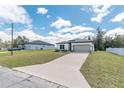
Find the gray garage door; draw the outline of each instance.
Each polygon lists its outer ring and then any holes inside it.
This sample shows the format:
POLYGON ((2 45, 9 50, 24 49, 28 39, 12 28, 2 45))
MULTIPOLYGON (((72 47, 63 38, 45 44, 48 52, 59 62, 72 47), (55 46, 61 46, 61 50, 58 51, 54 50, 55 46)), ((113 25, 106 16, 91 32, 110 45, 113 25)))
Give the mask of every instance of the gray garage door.
POLYGON ((88 45, 75 45, 73 46, 74 52, 89 52, 90 50, 90 46, 88 45))

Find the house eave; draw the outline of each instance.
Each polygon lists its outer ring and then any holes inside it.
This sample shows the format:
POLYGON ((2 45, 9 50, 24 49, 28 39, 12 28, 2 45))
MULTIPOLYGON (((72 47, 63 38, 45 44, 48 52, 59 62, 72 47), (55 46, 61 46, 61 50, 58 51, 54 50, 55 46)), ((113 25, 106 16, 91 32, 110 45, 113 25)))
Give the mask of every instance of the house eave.
POLYGON ((27 43, 23 45, 30 45, 28 44, 35 45, 42 45, 51 46, 55 46, 52 44, 39 44, 35 43, 37 44, 33 43, 27 43))
POLYGON ((76 43, 87 43, 92 42, 93 44, 93 41, 92 40, 89 40, 85 41, 73 41, 63 42, 55 43, 58 44, 63 44, 76 43))

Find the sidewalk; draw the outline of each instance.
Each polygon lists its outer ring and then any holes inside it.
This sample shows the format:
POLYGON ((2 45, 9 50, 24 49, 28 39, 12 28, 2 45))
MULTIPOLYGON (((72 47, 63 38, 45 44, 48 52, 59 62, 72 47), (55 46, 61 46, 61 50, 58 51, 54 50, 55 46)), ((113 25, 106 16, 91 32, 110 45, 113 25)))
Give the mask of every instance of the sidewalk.
POLYGON ((63 88, 65 87, 58 84, 53 83, 53 82, 48 81, 35 76, 27 74, 17 71, 4 67, 0 66, 0 88, 63 88))

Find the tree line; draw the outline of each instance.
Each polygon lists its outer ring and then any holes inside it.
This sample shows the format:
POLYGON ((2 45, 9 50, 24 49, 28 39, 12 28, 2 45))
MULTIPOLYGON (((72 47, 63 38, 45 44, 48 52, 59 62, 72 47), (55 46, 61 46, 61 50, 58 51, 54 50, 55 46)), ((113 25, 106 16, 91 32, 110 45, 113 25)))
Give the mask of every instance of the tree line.
POLYGON ((107 50, 105 49, 110 47, 113 48, 124 48, 124 35, 116 35, 113 37, 108 36, 104 36, 105 34, 104 30, 103 32, 102 29, 101 30, 99 26, 97 29, 97 33, 95 38, 94 39, 94 44, 96 52, 98 50, 107 50))
MULTIPOLYGON (((29 39, 24 36, 19 36, 13 40, 13 48, 18 48, 18 45, 22 45, 29 42, 29 39)), ((0 38, 0 49, 5 48, 3 49, 7 49, 11 47, 11 41, 2 41, 0 38)))

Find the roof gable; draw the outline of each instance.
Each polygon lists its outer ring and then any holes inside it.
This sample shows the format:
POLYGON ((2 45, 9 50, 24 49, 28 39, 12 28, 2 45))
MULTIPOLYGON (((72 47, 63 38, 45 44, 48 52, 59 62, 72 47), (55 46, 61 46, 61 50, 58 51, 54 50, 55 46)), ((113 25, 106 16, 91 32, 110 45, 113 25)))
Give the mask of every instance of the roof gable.
POLYGON ((54 45, 47 42, 45 42, 40 40, 36 40, 28 43, 27 44, 40 45, 50 45, 54 46, 54 45))

